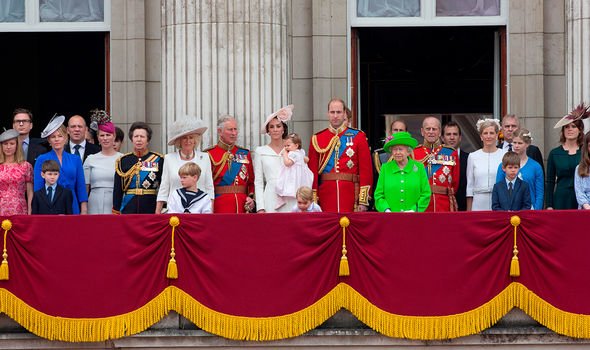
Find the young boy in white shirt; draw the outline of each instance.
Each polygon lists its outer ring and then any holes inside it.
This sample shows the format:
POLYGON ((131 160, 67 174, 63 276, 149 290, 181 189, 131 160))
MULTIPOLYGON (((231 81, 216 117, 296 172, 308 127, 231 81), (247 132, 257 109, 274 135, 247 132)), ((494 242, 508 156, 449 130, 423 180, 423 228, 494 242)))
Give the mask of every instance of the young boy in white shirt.
POLYGON ((200 167, 195 162, 188 162, 179 168, 178 173, 180 177, 180 182, 183 187, 171 192, 167 203, 168 213, 212 213, 212 201, 209 195, 197 188, 197 182, 201 173, 200 167))

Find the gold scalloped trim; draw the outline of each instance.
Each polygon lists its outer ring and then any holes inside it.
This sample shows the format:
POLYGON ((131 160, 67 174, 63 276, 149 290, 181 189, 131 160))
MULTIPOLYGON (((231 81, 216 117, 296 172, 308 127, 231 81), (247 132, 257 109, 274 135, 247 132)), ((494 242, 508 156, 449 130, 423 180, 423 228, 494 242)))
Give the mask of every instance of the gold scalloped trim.
POLYGON ((156 323, 173 310, 179 313, 207 332, 235 340, 266 341, 295 337, 315 328, 332 316, 341 308, 346 308, 360 320, 376 331, 390 337, 424 340, 448 339, 475 334, 489 328, 514 307, 518 307, 543 325, 560 334, 581 338, 590 338, 590 316, 562 311, 552 306, 520 283, 512 283, 495 297, 479 307, 463 313, 443 316, 406 316, 393 314, 380 309, 347 284, 341 283, 309 307, 293 313, 271 317, 248 317, 228 315, 208 308, 180 289, 173 286, 168 287, 153 299, 138 309, 125 314, 103 318, 65 318, 47 315, 34 309, 6 289, 0 289, 0 310, 32 333, 47 339, 74 342, 93 342, 119 338, 139 333, 156 323))

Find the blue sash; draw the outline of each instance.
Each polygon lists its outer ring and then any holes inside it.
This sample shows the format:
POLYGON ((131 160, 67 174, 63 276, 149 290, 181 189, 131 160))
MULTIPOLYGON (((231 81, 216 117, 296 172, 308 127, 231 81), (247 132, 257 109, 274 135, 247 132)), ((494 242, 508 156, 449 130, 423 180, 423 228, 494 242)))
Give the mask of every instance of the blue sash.
MULTIPOLYGON (((139 173, 133 176, 130 184, 128 189, 136 189, 135 185, 136 183, 137 182, 133 180, 136 176, 139 176, 139 181, 140 185, 146 178, 150 172, 151 171, 141 171, 140 169, 139 173)), ((125 193, 122 199, 120 211, 122 212, 126 206, 136 195, 134 194, 129 194, 125 193)), ((155 160, 159 159, 159 157, 155 160)))
MULTIPOLYGON (((340 146, 338 150, 338 158, 341 158, 343 154, 347 147, 347 141, 351 141, 359 134, 359 130, 352 129, 348 128, 340 137, 340 146)), ((333 156, 330 157, 322 173, 330 173, 332 169, 333 169, 335 165, 333 156)))
MULTIPOLYGON (((427 176, 432 177, 438 170, 442 169, 440 168, 445 164, 440 164, 443 162, 451 160, 451 156, 455 149, 444 147, 443 146, 434 158, 430 168, 432 172, 427 176)), ((458 159, 453 160, 456 162, 457 160, 458 159)))
POLYGON ((243 163, 236 161, 240 159, 247 160, 248 150, 239 148, 234 155, 234 159, 229 163, 231 164, 228 169, 223 176, 218 186, 226 186, 233 185, 234 181, 240 170, 243 164, 243 163))

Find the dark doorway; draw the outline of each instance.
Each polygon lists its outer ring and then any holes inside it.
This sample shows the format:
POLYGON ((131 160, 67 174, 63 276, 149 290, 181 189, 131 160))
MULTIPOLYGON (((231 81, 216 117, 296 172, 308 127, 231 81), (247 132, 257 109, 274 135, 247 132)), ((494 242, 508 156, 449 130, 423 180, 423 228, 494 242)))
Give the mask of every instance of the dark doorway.
POLYGON ((7 128, 12 127, 11 120, 13 108, 20 107, 30 109, 34 116, 33 137, 38 137, 48 121, 55 113, 62 114, 68 117, 74 114, 79 114, 87 118, 91 109, 105 107, 106 86, 105 61, 105 32, 57 32, 55 33, 0 33, 0 38, 4 51, 0 58, 0 65, 3 69, 2 94, 0 101, 0 112, 2 116, 2 126, 7 128))
MULTIPOLYGON (((491 27, 439 27, 413 28, 357 28, 359 40, 359 61, 361 124, 368 134, 373 150, 382 146, 382 141, 385 135, 385 120, 383 115, 420 115, 429 114, 442 115, 444 120, 458 114, 477 114, 494 115, 495 40, 499 28, 491 27)), ((409 130, 420 139, 419 131, 414 128, 421 122, 413 119, 414 130, 409 130)))

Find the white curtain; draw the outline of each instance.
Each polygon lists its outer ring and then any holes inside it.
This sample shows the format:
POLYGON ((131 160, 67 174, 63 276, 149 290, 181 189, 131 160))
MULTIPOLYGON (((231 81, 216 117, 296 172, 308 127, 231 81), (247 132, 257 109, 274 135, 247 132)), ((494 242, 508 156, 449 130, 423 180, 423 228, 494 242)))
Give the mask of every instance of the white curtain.
POLYGON ((0 0, 0 22, 25 22, 25 9, 23 0, 0 0))
POLYGON ((416 17, 420 16, 420 0, 357 0, 357 17, 416 17))
POLYGON ((40 0, 39 4, 40 16, 41 22, 100 22, 104 21, 104 0, 40 0))
POLYGON ((463 0, 459 1, 455 0, 437 0, 436 7, 436 15, 439 16, 500 16, 500 0, 463 0))

